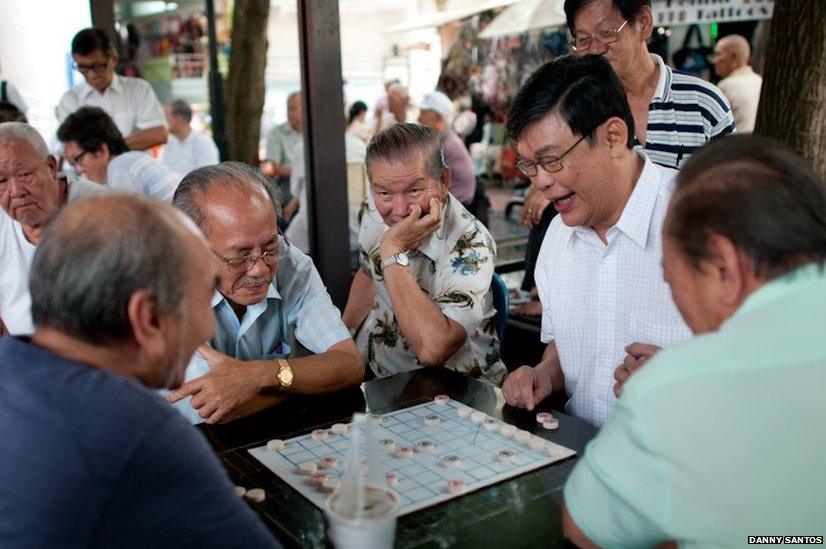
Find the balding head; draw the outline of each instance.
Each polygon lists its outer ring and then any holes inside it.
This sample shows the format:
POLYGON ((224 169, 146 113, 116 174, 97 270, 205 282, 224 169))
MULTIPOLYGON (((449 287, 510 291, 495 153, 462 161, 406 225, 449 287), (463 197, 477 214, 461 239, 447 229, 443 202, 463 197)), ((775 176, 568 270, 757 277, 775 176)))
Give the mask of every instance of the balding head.
POLYGON ((395 117, 398 123, 402 123, 406 121, 406 113, 409 102, 409 96, 407 88, 401 84, 397 83, 389 86, 387 93, 387 99, 388 109, 395 117))
POLYGON ((30 286, 33 322, 39 330, 46 329, 90 345, 139 348, 135 374, 148 385, 158 387, 182 382, 182 370, 195 348, 211 334, 212 323, 209 305, 215 273, 203 258, 209 251, 195 224, 174 208, 164 203, 139 196, 106 194, 84 198, 72 203, 49 225, 35 254, 30 273, 30 286))
POLYGON ((43 158, 49 156, 49 152, 48 147, 45 141, 38 131, 28 124, 21 122, 8 122, 0 124, 0 148, 4 148, 10 143, 26 143, 35 152, 43 158))
POLYGON ((719 40, 715 48, 715 52, 712 59, 717 75, 724 79, 727 76, 733 71, 749 64, 750 56, 750 46, 748 41, 743 37, 739 35, 728 35, 719 40))

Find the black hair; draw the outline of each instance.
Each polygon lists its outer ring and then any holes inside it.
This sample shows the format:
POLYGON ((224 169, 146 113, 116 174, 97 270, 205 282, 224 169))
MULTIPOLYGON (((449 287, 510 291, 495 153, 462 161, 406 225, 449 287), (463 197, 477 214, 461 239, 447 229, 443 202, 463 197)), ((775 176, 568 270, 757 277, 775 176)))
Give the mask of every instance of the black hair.
POLYGON ((426 172, 436 181, 440 181, 445 168, 443 153, 439 135, 429 127, 416 123, 395 123, 374 136, 367 146, 365 164, 368 178, 372 180, 372 166, 378 161, 394 163, 403 162, 411 159, 415 153, 420 153, 424 159, 426 172))
MULTIPOLYGON (((612 0, 612 8, 620 12, 623 18, 629 21, 629 25, 633 23, 644 7, 651 7, 651 0, 612 0)), ((572 34, 574 31, 574 20, 577 13, 589 4, 598 0, 565 0, 564 6, 564 10, 566 17, 566 23, 572 34)))
POLYGON ((701 262, 709 258, 708 239, 713 234, 724 236, 750 257, 758 275, 770 280, 811 261, 826 262, 826 186, 803 159, 779 142, 769 138, 749 135, 732 135, 708 144, 686 162, 677 176, 677 186, 668 210, 664 231, 679 247, 696 270, 700 270, 701 262))
POLYGON ((73 38, 71 44, 71 54, 85 56, 93 54, 96 50, 108 55, 112 50, 108 34, 103 29, 91 27, 79 31, 73 38))
POLYGON ((634 122, 624 89, 609 63, 602 56, 588 55, 580 57, 566 55, 540 66, 528 79, 519 90, 508 113, 507 129, 510 140, 517 141, 526 127, 543 118, 556 109, 575 135, 588 136, 591 143, 595 129, 611 117, 619 117, 625 122, 628 130, 627 147, 632 148, 634 141, 634 122))
POLYGON ((27 119, 24 113, 19 110, 15 105, 8 101, 0 101, 0 123, 9 122, 20 122, 27 123, 27 119))
POLYGON ((184 119, 187 123, 191 122, 192 116, 193 114, 191 106, 185 101, 180 99, 177 99, 169 103, 170 113, 175 116, 178 116, 184 119))
POLYGON ((364 102, 360 101, 355 101, 350 107, 348 113, 348 118, 347 125, 349 126, 357 116, 363 112, 367 112, 367 106, 364 102))
POLYGON ((116 156, 129 150, 121 133, 109 115, 99 107, 82 107, 69 115, 59 127, 57 131, 58 138, 63 144, 74 140, 83 151, 93 152, 100 149, 101 144, 105 143, 111 155, 116 156))

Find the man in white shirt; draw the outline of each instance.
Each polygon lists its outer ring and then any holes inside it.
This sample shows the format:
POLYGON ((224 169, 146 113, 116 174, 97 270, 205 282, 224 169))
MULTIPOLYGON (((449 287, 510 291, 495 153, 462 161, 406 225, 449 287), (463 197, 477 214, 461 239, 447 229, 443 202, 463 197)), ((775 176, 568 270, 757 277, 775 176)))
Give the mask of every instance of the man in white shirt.
POLYGON ((84 77, 84 82, 78 84, 62 96, 57 109, 58 119, 62 123, 69 114, 84 106, 100 107, 112 117, 125 140, 129 149, 144 150, 166 142, 167 136, 162 108, 150 84, 143 79, 119 76, 114 71, 118 58, 117 54, 111 46, 106 32, 97 28, 86 28, 77 33, 72 41, 71 49, 75 67, 84 77))
POLYGON ((57 130, 58 139, 64 144, 64 156, 77 172, 98 183, 107 185, 113 191, 147 195, 170 203, 181 177, 164 164, 156 160, 146 153, 138 151, 129 151, 124 139, 112 120, 102 109, 95 107, 83 107, 67 117, 57 130))
POLYGON ((162 161, 174 171, 182 176, 200 167, 219 163, 219 153, 215 142, 208 136, 202 133, 194 131, 191 126, 192 108, 186 101, 178 99, 167 104, 164 111, 170 135, 162 154, 162 161))
POLYGON ((67 202, 88 194, 101 191, 102 187, 83 179, 76 179, 70 176, 59 178, 57 174, 57 161, 49 152, 46 143, 37 131, 27 124, 16 122, 0 123, 0 207, 0 255, 3 267, 0 271, 0 334, 29 335, 34 332, 30 311, 31 305, 28 283, 28 274, 35 250, 47 225, 67 202))
POLYGON ((723 79, 717 84, 719 88, 730 102, 738 133, 751 133, 754 129, 762 84, 762 77, 755 72, 749 64, 751 52, 749 43, 744 37, 737 35, 727 35, 717 42, 712 60, 716 74, 723 79))
POLYGON ((564 390, 570 398, 568 409, 575 415, 601 427, 615 407, 613 371, 624 360, 641 362, 658 349, 691 337, 689 331, 674 304, 662 272, 661 227, 673 187, 675 171, 657 166, 642 152, 633 150, 633 118, 620 82, 605 58, 590 55, 579 58, 567 56, 540 67, 521 88, 508 115, 508 134, 517 143, 518 167, 544 193, 559 213, 548 229, 538 258, 535 276, 543 311, 542 341, 549 344, 539 365, 519 367, 507 379, 502 389, 508 404, 530 408, 553 392, 564 390))

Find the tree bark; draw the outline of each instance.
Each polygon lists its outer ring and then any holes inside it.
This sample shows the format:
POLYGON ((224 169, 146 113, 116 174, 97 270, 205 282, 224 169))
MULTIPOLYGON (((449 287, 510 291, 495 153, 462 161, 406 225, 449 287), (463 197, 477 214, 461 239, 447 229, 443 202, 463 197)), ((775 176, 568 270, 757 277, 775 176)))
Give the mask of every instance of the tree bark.
POLYGON ((755 133, 773 137, 785 143, 808 160, 822 180, 826 182, 826 0, 775 0, 765 64, 765 71, 755 129, 755 133))
POLYGON ((227 137, 230 159, 240 161, 257 166, 259 159, 260 122, 263 110, 265 93, 264 76, 268 43, 266 35, 269 10, 269 0, 237 0, 234 6, 231 35, 231 52, 229 62, 226 117, 227 123, 227 137))

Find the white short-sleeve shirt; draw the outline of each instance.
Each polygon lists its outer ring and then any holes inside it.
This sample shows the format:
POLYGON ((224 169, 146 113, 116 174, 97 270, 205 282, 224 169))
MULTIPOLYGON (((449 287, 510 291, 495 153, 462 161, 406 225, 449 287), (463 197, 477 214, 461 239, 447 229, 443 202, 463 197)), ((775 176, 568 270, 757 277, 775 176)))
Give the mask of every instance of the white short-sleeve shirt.
POLYGON ((219 153, 215 143, 209 136, 193 130, 183 141, 171 134, 168 136, 168 140, 163 148, 161 160, 175 172, 183 176, 196 169, 205 166, 217 164, 219 160, 219 153))
POLYGON ((130 151, 116 156, 107 165, 107 185, 112 191, 150 196, 170 203, 181 179, 180 175, 161 162, 156 160, 146 153, 138 151, 130 151))
POLYGON ((114 74, 111 84, 101 93, 83 81, 64 94, 58 105, 58 119, 62 123, 69 114, 84 106, 99 107, 110 115, 123 136, 127 137, 139 131, 158 126, 166 126, 162 107, 151 85, 145 80, 139 78, 125 77, 114 74))
POLYGON ((669 287, 663 279, 661 230, 669 201, 674 189, 675 170, 659 167, 642 153, 645 165, 618 223, 607 231, 607 244, 603 243, 592 228, 565 226, 560 216, 554 218, 545 236, 537 261, 535 279, 543 309, 541 337, 543 342, 555 342, 565 380, 566 391, 570 397, 569 410, 575 415, 601 427, 615 407, 613 370, 623 361, 626 346, 634 342, 653 344, 664 347, 689 338, 691 334, 672 300, 669 287))
MULTIPOLYGON (((13 219, 4 211, 0 210, 0 255, 3 267, 0 271, 0 316, 8 332, 14 336, 31 335, 34 331, 31 315, 31 301, 28 281, 30 268, 36 248, 34 244, 28 241, 19 222, 13 219)), ((92 193, 104 191, 104 187, 85 179, 67 176, 68 201, 73 200, 92 193)))

